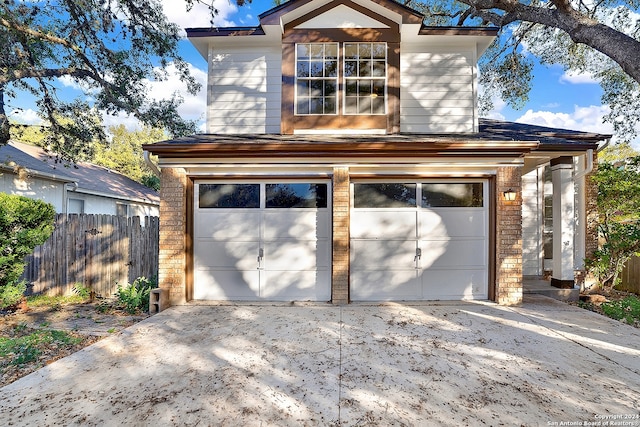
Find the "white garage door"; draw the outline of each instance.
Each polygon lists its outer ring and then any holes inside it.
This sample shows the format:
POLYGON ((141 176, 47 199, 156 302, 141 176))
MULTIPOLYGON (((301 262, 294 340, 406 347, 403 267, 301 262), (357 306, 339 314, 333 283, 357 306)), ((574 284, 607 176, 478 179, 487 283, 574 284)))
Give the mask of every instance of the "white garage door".
POLYGON ((414 183, 352 183, 353 204, 351 216, 351 300, 437 300, 488 299, 488 182, 484 181, 453 182, 429 181, 414 183))
POLYGON ((330 217, 329 184, 325 182, 208 182, 202 181, 195 184, 194 231, 194 300, 268 300, 279 301, 302 300, 325 301, 330 299, 330 217))

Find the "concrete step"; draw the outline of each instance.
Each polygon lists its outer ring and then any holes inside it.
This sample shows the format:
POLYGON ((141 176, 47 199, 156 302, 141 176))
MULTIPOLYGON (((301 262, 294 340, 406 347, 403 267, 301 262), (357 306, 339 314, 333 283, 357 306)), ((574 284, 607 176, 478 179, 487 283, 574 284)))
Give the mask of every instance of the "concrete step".
POLYGON ((580 290, 578 288, 568 289, 562 289, 551 286, 549 281, 542 280, 525 280, 523 284, 523 294, 537 294, 546 296, 558 300, 567 302, 572 301, 579 301, 580 290))

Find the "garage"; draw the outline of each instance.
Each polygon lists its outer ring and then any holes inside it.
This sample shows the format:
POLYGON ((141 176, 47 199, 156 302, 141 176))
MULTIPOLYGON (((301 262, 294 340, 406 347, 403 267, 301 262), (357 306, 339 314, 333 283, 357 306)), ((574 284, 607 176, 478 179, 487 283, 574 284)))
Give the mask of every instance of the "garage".
POLYGON ((488 299, 489 229, 488 180, 456 181, 423 181, 419 182, 355 182, 351 184, 352 203, 351 220, 351 262, 350 277, 351 299, 355 301, 398 300, 439 300, 488 299))
POLYGON ((193 298, 198 300, 328 301, 331 295, 330 183, 326 181, 202 181, 194 183, 193 267, 194 271, 193 298))

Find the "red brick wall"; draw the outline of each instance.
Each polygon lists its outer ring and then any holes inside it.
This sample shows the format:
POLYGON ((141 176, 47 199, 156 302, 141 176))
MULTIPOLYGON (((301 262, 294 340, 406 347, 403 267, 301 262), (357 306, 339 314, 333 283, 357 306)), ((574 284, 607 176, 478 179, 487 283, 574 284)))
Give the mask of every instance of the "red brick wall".
POLYGON ((350 192, 349 169, 346 167, 335 167, 333 173, 333 240, 332 245, 333 249, 332 266, 332 302, 335 304, 347 304, 349 301, 349 292, 350 220, 350 192))
POLYGON ((496 302, 502 305, 516 305, 522 303, 522 208, 521 167, 503 167, 498 170, 496 182, 496 271, 496 285, 495 294, 496 302), (505 201, 503 193, 510 189, 516 191, 517 197, 515 201, 505 201))
POLYGON ((183 304, 186 300, 186 241, 185 237, 186 229, 186 190, 187 178, 183 169, 175 168, 162 168, 161 188, 159 245, 159 287, 167 291, 170 305, 183 304))

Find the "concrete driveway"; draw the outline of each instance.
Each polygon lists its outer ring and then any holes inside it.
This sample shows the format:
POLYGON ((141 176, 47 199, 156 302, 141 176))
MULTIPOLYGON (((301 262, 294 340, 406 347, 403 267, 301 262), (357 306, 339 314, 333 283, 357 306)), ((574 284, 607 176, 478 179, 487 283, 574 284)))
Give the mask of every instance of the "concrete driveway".
POLYGON ((0 423, 4 425, 214 425, 218 426, 315 425, 446 425, 459 426, 640 425, 640 330, 544 297, 531 296, 521 308, 506 308, 487 303, 354 304, 340 307, 321 304, 193 305, 174 307, 0 389, 0 423))

